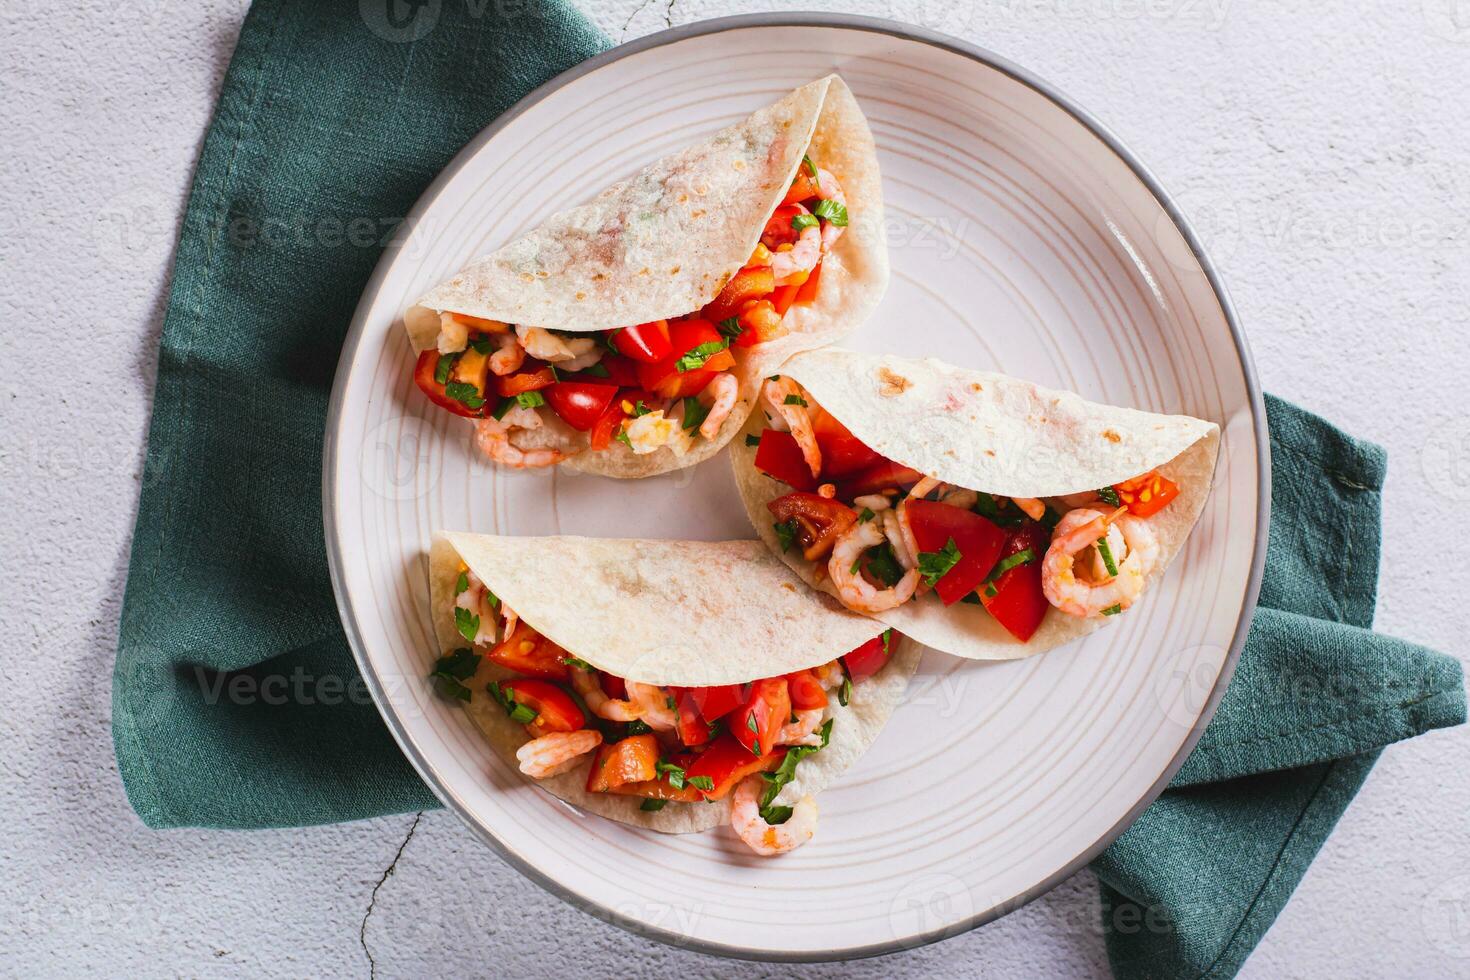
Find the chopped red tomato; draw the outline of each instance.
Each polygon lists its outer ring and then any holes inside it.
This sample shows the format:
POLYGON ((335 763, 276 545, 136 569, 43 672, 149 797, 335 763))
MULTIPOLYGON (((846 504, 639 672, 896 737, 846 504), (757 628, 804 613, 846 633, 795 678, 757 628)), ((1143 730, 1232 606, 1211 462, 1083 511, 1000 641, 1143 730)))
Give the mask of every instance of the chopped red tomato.
POLYGON ((636 361, 644 363, 657 363, 669 357, 672 352, 668 320, 658 320, 612 331, 611 337, 612 344, 620 352, 636 361))
POLYGON ((794 711, 809 710, 826 707, 828 703, 827 693, 813 672, 808 669, 786 675, 791 706, 794 711))
POLYGON ((775 288, 774 274, 769 266, 751 266, 742 269, 730 279, 717 297, 701 311, 701 315, 711 321, 718 322, 740 314, 748 303, 765 298, 770 295, 775 288))
POLYGON ((525 392, 543 389, 556 382, 556 375, 550 366, 536 360, 528 358, 525 362, 521 371, 512 374, 494 377, 494 388, 501 397, 511 397, 525 392))
POLYGON ((887 664, 898 636, 889 629, 846 654, 841 658, 849 676, 855 682, 870 677, 879 672, 887 664))
POLYGON ((672 354, 658 363, 638 365, 639 385, 660 397, 672 400, 696 395, 706 387, 715 375, 734 366, 734 358, 728 349, 728 342, 710 322, 700 319, 673 320, 669 325, 672 354))
POLYGON ((676 732, 683 744, 690 747, 706 744, 710 739, 710 726, 701 716, 691 688, 668 687, 669 693, 675 702, 676 732))
POLYGON ((755 467, 762 472, 801 491, 813 491, 818 481, 813 477, 800 447, 791 433, 773 429, 765 429, 761 435, 754 462, 755 467))
MULTIPOLYGON (((473 418, 483 416, 485 403, 483 399, 477 407, 472 408, 463 401, 451 397, 447 394, 446 385, 438 382, 436 376, 441 358, 452 360, 455 355, 441 355, 436 350, 430 349, 420 353, 415 366, 414 379, 416 386, 436 405, 460 416, 473 418)), ((443 370, 447 382, 450 369, 447 365, 443 370)))
POLYGON ((781 311, 769 298, 749 304, 739 315, 737 321, 742 331, 734 338, 733 342, 737 347, 748 348, 772 340, 786 333, 781 311))
POLYGON ((686 783, 681 789, 675 789, 668 781, 667 775, 654 780, 633 782, 613 787, 607 791, 614 794, 632 796, 669 801, 693 803, 702 801, 705 797, 700 790, 686 783))
POLYGON ((713 722, 739 707, 746 699, 745 685, 732 684, 726 685, 687 688, 688 692, 703 719, 707 722, 713 722))
POLYGON ((730 716, 728 726, 732 735, 753 754, 758 756, 767 753, 776 745, 777 737, 782 727, 790 721, 791 703, 786 678, 767 678, 755 682, 745 703, 730 716))
POLYGON ((837 539, 857 521, 857 512, 835 500, 804 492, 792 492, 769 502, 767 506, 778 524, 793 520, 796 524, 796 540, 803 550, 803 557, 812 562, 828 554, 837 539))
POLYGON ((704 799, 719 800, 727 796, 743 778, 757 772, 772 771, 779 766, 786 753, 786 748, 778 748, 760 756, 753 756, 747 747, 735 739, 733 735, 726 733, 715 739, 686 769, 687 779, 710 778, 714 788, 703 792, 704 799))
POLYGON ((822 263, 820 260, 800 286, 794 298, 794 304, 808 304, 815 299, 819 286, 819 281, 822 269, 822 263))
POLYGON ((1042 562, 1050 541, 1050 535, 1044 525, 1029 520, 1009 533, 1000 561, 1030 550, 1032 559, 1002 572, 995 580, 979 589, 980 601, 1001 626, 1022 642, 1027 642, 1039 626, 1049 606, 1041 585, 1042 562))
POLYGON ((590 431, 590 448, 595 451, 607 449, 620 428, 622 421, 626 416, 621 404, 621 399, 615 397, 594 423, 590 431))
POLYGON ((1120 500, 1128 509, 1131 515, 1142 518, 1148 517, 1158 512, 1178 495, 1179 489, 1177 484, 1155 471, 1151 471, 1141 476, 1115 485, 1114 489, 1120 500))
POLYGON ((881 457, 880 461, 857 473, 847 480, 837 484, 837 494, 840 499, 850 500, 857 496, 876 493, 889 488, 907 488, 922 479, 922 474, 914 469, 881 457))
POLYGON ((771 296, 771 301, 776 312, 783 316, 793 305, 810 303, 815 297, 817 291, 821 266, 821 261, 802 279, 777 287, 771 296))
POLYGON ((616 743, 600 745, 597 750, 589 770, 586 787, 589 792, 606 792, 626 784, 654 780, 657 776, 657 763, 659 759, 659 746, 656 738, 651 732, 622 739, 616 743))
POLYGON ((933 501, 911 499, 906 504, 908 522, 919 550, 926 553, 944 553, 952 541, 959 554, 958 560, 934 583, 934 589, 946 606, 957 603, 980 585, 994 566, 1006 541, 1005 533, 987 519, 966 509, 933 501))
POLYGON ((761 244, 771 251, 775 251, 782 245, 794 245, 801 233, 793 226, 793 221, 797 216, 810 213, 806 207, 793 203, 777 207, 768 221, 761 237, 761 244))
POLYGON ((564 659, 567 655, 565 650, 522 622, 513 634, 492 648, 489 654, 491 660, 517 673, 555 680, 566 681, 570 676, 570 670, 564 659))
POLYGON ((815 437, 822 454, 822 469, 821 476, 824 481, 834 481, 852 476, 885 462, 884 457, 869 448, 852 434, 839 420, 820 408, 814 408, 809 413, 815 437))
POLYGON ((517 703, 524 705, 537 713, 537 718, 525 726, 535 738, 553 732, 571 732, 585 727, 586 720, 584 714, 573 698, 561 688, 547 681, 528 678, 516 678, 499 682, 500 689, 517 703))
POLYGON ((546 401, 560 418, 579 431, 588 431, 593 428, 601 416, 610 407, 619 389, 615 385, 562 381, 546 387, 543 392, 546 401))

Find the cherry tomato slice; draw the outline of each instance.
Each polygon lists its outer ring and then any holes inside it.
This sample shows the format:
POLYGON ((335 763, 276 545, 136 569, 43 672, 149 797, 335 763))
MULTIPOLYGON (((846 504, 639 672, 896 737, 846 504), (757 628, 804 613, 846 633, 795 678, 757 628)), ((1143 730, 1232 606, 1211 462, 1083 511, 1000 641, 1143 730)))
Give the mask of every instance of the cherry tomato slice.
POLYGON ((616 743, 600 745, 597 750, 589 770, 586 787, 589 792, 606 792, 625 784, 654 780, 657 776, 656 764, 659 758, 659 746, 656 737, 651 732, 622 739, 616 743))
POLYGON ((722 717, 743 704, 746 698, 745 685, 725 685, 689 688, 688 691, 703 719, 707 722, 712 722, 722 717))
POLYGON ((513 634, 492 648, 489 654, 491 660, 517 673, 554 680, 565 681, 570 678, 570 669, 564 661, 566 651, 522 622, 513 634))
POLYGON ((1158 512, 1179 494, 1179 486, 1154 470, 1141 476, 1116 485, 1114 489, 1122 503, 1127 506, 1130 514, 1137 517, 1146 518, 1158 512))
POLYGON ((876 493, 889 488, 907 488, 922 479, 922 475, 919 471, 880 456, 880 462, 876 463, 837 485, 837 494, 840 499, 850 500, 857 496, 876 493))
POLYGON ((855 682, 868 678, 879 672, 887 663, 900 636, 892 630, 888 630, 868 641, 846 654, 841 658, 850 678, 855 682))
POLYGON ((563 381, 552 384, 543 390, 543 395, 553 411, 573 428, 583 432, 591 430, 612 403, 619 390, 614 385, 563 381))
POLYGON ((1050 541, 1050 534, 1043 525, 1029 521, 1010 532, 1000 560, 1030 549, 1034 557, 1030 562, 1009 568, 988 585, 982 585, 979 590, 980 601, 993 617, 1020 642, 1028 641, 1042 621, 1049 607, 1040 582, 1042 562, 1050 541))
POLYGON ((667 320, 657 320, 611 331, 611 344, 620 352, 633 360, 644 363, 657 363, 669 357, 672 351, 667 320))
POLYGON ((811 562, 829 553, 837 538, 856 522, 858 516, 856 511, 836 501, 815 494, 797 491, 768 502, 766 506, 778 523, 794 519, 797 523, 797 540, 803 549, 803 557, 811 562))
POLYGON ((525 726, 535 738, 553 732, 570 732, 585 728, 586 720, 584 714, 573 698, 561 688, 547 681, 529 678, 516 678, 499 682, 500 689, 518 703, 526 706, 537 713, 537 718, 525 726))
POLYGON ((791 706, 794 711, 809 710, 826 707, 828 703, 828 695, 813 672, 807 669, 786 675, 791 706))
POLYGON ((704 390, 715 375, 734 366, 734 357, 725 347, 707 355, 700 366, 680 370, 680 361, 697 348, 705 347, 708 351, 719 345, 728 346, 728 342, 710 322, 699 319, 674 320, 669 324, 672 355, 656 364, 640 364, 638 368, 639 383, 644 388, 662 398, 671 400, 693 396, 704 390))
POLYGON ((908 523, 920 552, 942 552, 952 540, 960 555, 959 559, 933 586, 946 606, 957 603, 980 585, 994 566, 1006 541, 1005 532, 985 518, 966 509, 933 501, 909 499, 906 504, 908 523))
POLYGON ((884 457, 869 448, 852 434, 839 420, 820 408, 814 408, 809 412, 814 434, 822 455, 822 471, 821 476, 824 481, 834 481, 852 476, 884 462, 884 457))
POLYGON ((473 409, 461 401, 448 396, 445 386, 437 382, 435 377, 440 358, 445 357, 451 358, 455 355, 442 355, 432 348, 419 353, 415 366, 414 379, 416 385, 432 403, 457 415, 470 418, 483 417, 485 404, 473 409))
POLYGON ((686 769, 687 778, 709 777, 714 788, 703 793, 704 799, 719 800, 727 796, 743 778, 757 772, 772 771, 779 766, 787 750, 783 747, 756 757, 728 732, 717 737, 686 769))
POLYGON ((729 732, 752 754, 758 756, 768 753, 774 748, 780 730, 790 720, 791 704, 786 678, 767 678, 755 682, 745 703, 729 717, 729 732))
POLYGON ((702 717, 690 688, 669 687, 669 692, 675 703, 676 724, 675 730, 683 744, 690 747, 706 744, 710 739, 710 725, 702 717))
POLYGON ((620 426, 622 421, 626 416, 622 408, 620 398, 615 397, 594 423, 590 431, 590 448, 595 451, 600 451, 609 447, 620 426))
POLYGON ((817 480, 813 477, 800 447, 791 433, 767 428, 761 434, 754 461, 755 467, 762 472, 801 491, 813 491, 817 485, 817 480))

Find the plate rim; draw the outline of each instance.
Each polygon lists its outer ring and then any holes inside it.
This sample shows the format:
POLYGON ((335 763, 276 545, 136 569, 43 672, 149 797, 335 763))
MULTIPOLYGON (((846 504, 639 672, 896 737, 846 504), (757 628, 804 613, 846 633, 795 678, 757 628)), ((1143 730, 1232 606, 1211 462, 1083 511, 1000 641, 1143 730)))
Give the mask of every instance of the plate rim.
POLYGON ((375 266, 355 309, 336 365, 325 424, 322 463, 323 532, 334 599, 350 650, 380 715, 408 761, 434 795, 505 862, 549 893, 581 911, 638 936, 677 948, 728 958, 772 962, 814 963, 859 959, 914 949, 962 934, 1027 905, 1091 863, 1155 801, 1183 765, 1213 717, 1236 669, 1258 602, 1266 554, 1271 512, 1271 456, 1265 404, 1251 352, 1231 299, 1195 231, 1172 198, 1142 161, 1100 120, 1040 76, 982 46, 919 25, 867 15, 800 11, 733 15, 683 24, 616 45, 564 71, 533 89, 473 136, 450 160, 417 199, 375 266), (901 939, 833 950, 794 953, 711 942, 634 920, 573 892, 511 850, 440 787, 427 762, 391 708, 391 702, 368 657, 354 611, 346 589, 335 508, 338 441, 350 364, 366 334, 367 316, 400 249, 417 224, 467 162, 515 119, 569 83, 629 56, 687 39, 755 27, 822 27, 882 34, 926 44, 974 60, 1028 87, 1055 104, 1105 144, 1127 166, 1157 200, 1185 240, 1204 273, 1229 328, 1245 382, 1256 442, 1257 514, 1252 556, 1242 607, 1229 648, 1202 711, 1164 771, 1122 818, 1060 869, 1017 895, 955 922, 901 939))

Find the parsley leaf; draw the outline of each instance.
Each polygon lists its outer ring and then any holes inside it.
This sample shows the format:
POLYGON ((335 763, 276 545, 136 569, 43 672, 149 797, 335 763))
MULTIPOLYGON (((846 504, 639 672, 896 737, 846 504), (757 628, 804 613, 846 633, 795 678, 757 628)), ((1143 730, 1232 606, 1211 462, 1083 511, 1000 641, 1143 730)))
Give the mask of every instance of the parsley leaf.
POLYGON ((458 358, 458 354, 440 354, 435 367, 434 379, 437 384, 442 385, 447 384, 451 370, 458 358))
POLYGON ((858 523, 866 523, 875 517, 875 513, 868 507, 864 507, 858 517, 858 523))
POLYGON ((698 428, 708 416, 710 409, 694 397, 688 397, 683 400, 684 408, 684 420, 682 428, 687 431, 694 430, 698 428))
POLYGON ((651 812, 656 812, 661 810, 666 806, 667 800, 652 798, 648 798, 643 800, 640 806, 640 811, 651 812))
POLYGON ((610 373, 607 367, 599 361, 584 369, 583 373, 602 378, 606 378, 610 377, 610 373))
POLYGON ((709 358, 728 348, 730 339, 726 337, 719 341, 708 341, 691 349, 678 359, 675 366, 679 372, 686 372, 702 367, 709 358))
POLYGON ((669 785, 676 790, 685 788, 687 772, 681 767, 673 763, 661 761, 656 764, 656 773, 667 776, 669 785))
POLYGON ((798 532, 798 525, 794 517, 786 521, 775 523, 774 528, 783 553, 789 550, 796 539, 798 532))
POLYGON ((835 226, 844 227, 849 224, 849 218, 846 206, 834 200, 825 199, 818 202, 816 206, 812 209, 814 214, 835 226))
POLYGON ((472 613, 467 609, 456 606, 454 611, 457 631, 470 643, 474 643, 480 627, 481 620, 479 616, 472 613))
POLYGON ((568 655, 561 658, 562 663, 582 670, 591 671, 596 669, 591 664, 586 661, 571 655, 568 655))
POLYGON ((799 395, 793 394, 788 394, 785 398, 783 403, 787 405, 798 405, 802 407, 809 407, 808 402, 799 395))
POLYGON ((714 782, 711 776, 706 775, 704 776, 687 777, 686 781, 688 785, 706 792, 712 792, 714 788, 714 782))
POLYGON ((492 417, 500 421, 516 403, 515 397, 508 397, 503 400, 492 413, 492 417))
POLYGON ((467 648, 459 648, 447 656, 439 658, 435 663, 430 675, 436 689, 442 696, 454 698, 467 702, 471 701, 472 693, 462 682, 472 677, 478 668, 482 656, 467 648))
POLYGON ((850 677, 844 676, 843 682, 839 688, 838 695, 839 704, 845 707, 849 705, 852 693, 852 682, 850 677))
POLYGON ((802 162, 808 173, 813 178, 818 178, 818 170, 808 154, 804 154, 802 162))
POLYGON ((818 745, 799 745, 789 747, 780 765, 774 772, 762 775, 767 784, 759 800, 761 818, 771 824, 780 824, 790 817, 791 807, 777 807, 773 805, 782 788, 794 778, 797 764, 806 757, 824 748, 829 744, 834 719, 828 719, 819 730, 820 741, 818 745))
POLYGON ((749 447, 758 447, 760 443, 760 437, 758 436, 747 434, 745 437, 745 445, 749 447))
POLYGON ((653 730, 644 722, 640 719, 636 719, 626 724, 626 735, 631 736, 648 733, 653 730))
POLYGON ((1016 527, 1022 525, 1024 518, 1019 514, 1003 513, 1000 505, 994 496, 983 492, 978 494, 976 502, 971 509, 976 513, 992 522, 999 527, 1016 527))
POLYGON ((456 594, 464 592, 469 588, 468 577, 466 571, 461 571, 457 579, 455 590, 456 594))
POLYGON ((1107 486, 1096 491, 1098 497, 1104 502, 1114 507, 1122 505, 1115 489, 1111 486, 1107 486))
POLYGON ((522 392, 514 396, 515 400, 520 407, 529 409, 533 409, 542 406, 546 404, 544 397, 539 390, 522 392))
POLYGON ((960 561, 962 555, 951 536, 942 550, 935 552, 919 552, 918 557, 918 567, 928 586, 932 587, 960 561))
POLYGON ((470 409, 478 409, 485 404, 485 399, 480 395, 479 390, 475 385, 459 382, 450 381, 445 386, 445 394, 449 397, 460 402, 470 409))
POLYGON ((469 346, 473 348, 476 352, 482 355, 490 355, 494 350, 494 343, 487 337, 481 336, 469 341, 469 346))
POLYGON ((792 216, 791 223, 791 227, 798 233, 808 228, 817 226, 821 223, 815 215, 807 213, 799 213, 792 216))
POLYGON ((501 684, 492 682, 487 687, 487 691, 504 709, 512 721, 522 724, 528 724, 538 717, 538 713, 529 707, 514 700, 512 694, 504 690, 501 684))
POLYGON ((898 562, 890 544, 886 541, 870 549, 866 553, 868 573, 889 587, 896 585, 903 577, 904 571, 898 562))
POLYGON ((1011 569, 1035 560, 1035 554, 1032 549, 1028 548, 1022 551, 1004 558, 996 564, 985 580, 987 582, 993 582, 1011 569))
POLYGON ((733 339, 743 332, 743 329, 739 323, 738 317, 732 316, 718 322, 717 327, 720 333, 724 336, 733 339))
POLYGON ((1122 608, 1121 604, 1115 604, 1100 611, 1103 616, 1110 616, 1115 615, 1121 612, 1122 608))

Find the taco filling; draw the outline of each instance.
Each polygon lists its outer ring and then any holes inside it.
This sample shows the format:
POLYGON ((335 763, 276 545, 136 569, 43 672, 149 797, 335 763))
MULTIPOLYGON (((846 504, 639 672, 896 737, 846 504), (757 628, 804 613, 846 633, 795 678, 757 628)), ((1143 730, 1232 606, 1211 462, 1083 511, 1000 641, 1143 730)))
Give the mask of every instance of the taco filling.
POLYGON ((677 457, 688 453, 697 439, 714 440, 735 406, 740 386, 732 371, 742 353, 787 334, 785 319, 792 306, 810 304, 819 287, 823 260, 845 231, 850 219, 839 179, 805 155, 788 192, 767 223, 749 261, 733 275, 713 301, 688 315, 591 332, 569 332, 442 311, 436 345, 418 354, 414 382, 433 403, 457 415, 479 420, 476 443, 495 463, 520 468, 550 466, 568 457, 566 448, 528 446, 526 435, 547 427, 585 434, 588 449, 602 451, 618 441, 640 456, 668 446, 677 457))
POLYGON ((515 614, 460 561, 454 596, 454 624, 464 644, 436 662, 430 676, 441 695, 471 704, 488 698, 525 737, 513 753, 521 772, 537 781, 574 774, 588 795, 641 799, 638 809, 649 814, 671 807, 702 807, 728 799, 730 826, 743 842, 762 855, 782 854, 810 840, 816 828, 817 808, 810 794, 788 801, 781 791, 798 778, 801 761, 826 749, 839 722, 834 706, 848 707, 890 662, 901 639, 891 628, 835 660, 810 669, 738 683, 694 687, 660 686, 614 675, 565 650, 515 614))
POLYGON ((756 470, 792 489, 764 504, 782 553, 801 555, 815 584, 828 583, 830 591, 850 610, 880 615, 911 602, 981 605, 1016 641, 1028 642, 1049 614, 1090 619, 1120 614, 1137 599, 1162 556, 1152 521, 1179 495, 1181 486, 1155 469, 1098 489, 1041 498, 1001 496, 943 482, 870 449, 791 377, 776 376, 765 381, 761 395, 767 425, 747 438, 756 470))

